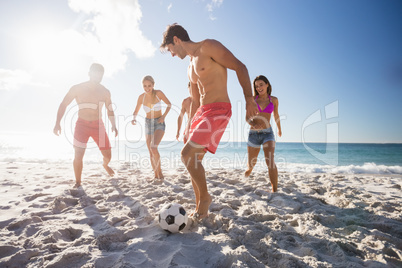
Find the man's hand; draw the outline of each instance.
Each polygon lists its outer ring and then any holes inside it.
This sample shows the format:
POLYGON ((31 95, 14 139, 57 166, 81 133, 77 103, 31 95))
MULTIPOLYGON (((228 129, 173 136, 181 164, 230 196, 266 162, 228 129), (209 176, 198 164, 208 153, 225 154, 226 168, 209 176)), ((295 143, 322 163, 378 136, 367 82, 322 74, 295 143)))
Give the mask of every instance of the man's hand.
POLYGON ((116 127, 112 127, 112 132, 115 132, 115 137, 119 136, 118 135, 118 131, 116 127))
POLYGON ((61 128, 59 124, 56 124, 53 131, 56 136, 59 136, 61 133, 61 128))
POLYGON ((251 118, 255 117, 258 113, 259 111, 256 103, 253 98, 254 97, 250 97, 246 99, 246 118, 251 118))
POLYGON ((188 136, 189 131, 187 128, 183 135, 183 142, 186 143, 187 143, 189 135, 188 136))

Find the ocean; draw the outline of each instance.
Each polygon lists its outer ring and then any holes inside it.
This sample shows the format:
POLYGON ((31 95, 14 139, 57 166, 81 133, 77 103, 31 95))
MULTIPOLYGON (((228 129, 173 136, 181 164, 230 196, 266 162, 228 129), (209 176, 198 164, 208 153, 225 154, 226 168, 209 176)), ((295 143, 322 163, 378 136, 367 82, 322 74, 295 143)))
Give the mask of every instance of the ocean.
MULTIPOLYGON (((298 143, 276 142, 275 159, 279 172, 322 173, 369 174, 402 174, 402 144, 388 144, 336 143, 298 143)), ((46 163, 72 161, 74 153, 70 140, 64 136, 58 137, 52 134, 26 134, 7 133, 0 135, 0 162, 27 162, 46 163)), ((215 155, 207 153, 202 163, 206 169, 238 169, 240 173, 247 167, 247 142, 221 142, 215 155)), ((144 141, 115 140, 111 137, 112 149, 112 163, 128 164, 132 169, 150 169, 149 153, 144 141)), ((183 146, 183 142, 173 141, 162 141, 159 147, 162 168, 167 169, 184 167, 180 158, 180 152, 183 146)), ((88 162, 102 162, 102 157, 94 142, 90 140, 84 160, 88 162)), ((255 170, 267 170, 262 149, 261 149, 255 170)))

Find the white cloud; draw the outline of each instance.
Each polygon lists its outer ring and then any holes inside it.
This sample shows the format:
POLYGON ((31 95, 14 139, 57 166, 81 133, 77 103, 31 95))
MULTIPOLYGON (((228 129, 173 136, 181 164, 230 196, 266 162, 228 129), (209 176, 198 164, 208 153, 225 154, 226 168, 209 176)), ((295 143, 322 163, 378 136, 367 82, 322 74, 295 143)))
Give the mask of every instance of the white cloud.
POLYGON ((223 0, 213 0, 208 4, 207 5, 207 9, 210 14, 209 13, 209 18, 212 20, 216 20, 217 18, 212 14, 215 9, 220 7, 223 3, 223 0))
POLYGON ((38 86, 45 86, 47 85, 32 82, 32 75, 29 73, 25 71, 21 70, 12 70, 0 69, 0 90, 15 90, 20 88, 25 85, 38 86))
POLYGON ((139 58, 152 57, 156 50, 151 41, 146 38, 140 29, 140 25, 142 14, 138 0, 69 0, 69 6, 73 11, 86 13, 89 17, 85 22, 79 33, 83 38, 86 47, 85 49, 94 60, 104 65, 107 69, 107 73, 112 74, 124 69, 128 58, 128 53, 133 52, 139 58))
POLYGON ((167 8, 167 10, 169 13, 172 7, 172 3, 170 3, 167 8))

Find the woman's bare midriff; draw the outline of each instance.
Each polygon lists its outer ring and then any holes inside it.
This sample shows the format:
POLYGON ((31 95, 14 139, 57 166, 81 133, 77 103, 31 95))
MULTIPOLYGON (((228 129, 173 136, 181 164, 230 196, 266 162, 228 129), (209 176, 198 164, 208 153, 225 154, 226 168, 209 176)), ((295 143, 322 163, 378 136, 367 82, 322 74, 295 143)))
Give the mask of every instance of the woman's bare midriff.
POLYGON ((261 113, 258 116, 253 119, 252 124, 250 128, 250 129, 255 130, 261 130, 266 129, 271 127, 270 120, 271 114, 263 115, 262 116, 261 113), (261 118, 258 118, 259 117, 261 118))

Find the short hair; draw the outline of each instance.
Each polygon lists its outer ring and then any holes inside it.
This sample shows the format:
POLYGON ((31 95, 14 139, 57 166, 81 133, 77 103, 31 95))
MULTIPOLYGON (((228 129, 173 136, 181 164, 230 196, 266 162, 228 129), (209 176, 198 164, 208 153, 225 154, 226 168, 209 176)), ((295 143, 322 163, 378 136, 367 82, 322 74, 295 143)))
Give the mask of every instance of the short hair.
POLYGON ((103 75, 104 71, 104 67, 101 64, 97 63, 93 63, 90 67, 90 72, 95 73, 102 73, 103 75))
POLYGON ((267 93, 270 97, 272 92, 272 87, 268 79, 263 75, 260 75, 256 77, 253 82, 253 85, 255 96, 259 95, 258 91, 256 90, 255 83, 256 81, 261 80, 265 82, 267 85, 268 83, 267 93))
POLYGON ((184 41, 190 41, 189 35, 188 34, 186 30, 180 25, 176 23, 173 24, 169 25, 168 25, 165 32, 163 34, 163 38, 161 46, 160 44, 160 49, 163 50, 165 50, 166 46, 170 44, 173 44, 173 37, 175 36, 181 40, 184 41))
POLYGON ((145 76, 144 76, 142 80, 142 82, 147 81, 149 81, 153 84, 155 84, 153 77, 149 75, 145 76))

